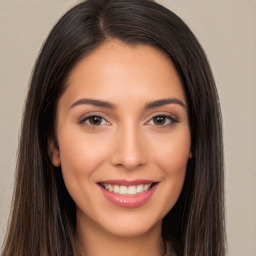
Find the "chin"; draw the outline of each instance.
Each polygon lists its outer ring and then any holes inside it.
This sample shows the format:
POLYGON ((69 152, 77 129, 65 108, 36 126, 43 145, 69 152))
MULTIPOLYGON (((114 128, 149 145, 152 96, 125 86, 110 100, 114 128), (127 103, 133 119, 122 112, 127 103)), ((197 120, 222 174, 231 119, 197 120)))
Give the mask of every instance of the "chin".
POLYGON ((115 236, 131 238, 141 236, 157 230, 161 231, 162 224, 162 220, 164 216, 160 215, 161 216, 153 216, 149 213, 141 212, 137 208, 134 212, 134 208, 133 210, 127 212, 127 210, 121 214, 116 214, 115 217, 105 219, 98 222, 104 230, 111 234, 115 236))
POLYGON ((159 223, 152 225, 147 225, 150 223, 135 223, 132 225, 129 224, 127 225, 126 226, 124 222, 122 225, 115 225, 115 228, 113 225, 110 229, 110 226, 107 231, 113 235, 115 236, 129 238, 133 238, 138 237, 149 234, 152 231, 157 229, 161 232, 162 221, 159 222, 159 223))

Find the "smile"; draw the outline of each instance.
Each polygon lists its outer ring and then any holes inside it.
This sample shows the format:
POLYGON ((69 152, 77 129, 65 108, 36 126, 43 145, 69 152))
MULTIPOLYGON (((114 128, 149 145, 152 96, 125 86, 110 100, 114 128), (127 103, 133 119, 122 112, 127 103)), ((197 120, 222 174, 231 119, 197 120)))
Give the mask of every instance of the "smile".
POLYGON ((145 205, 149 201, 156 191, 156 190, 160 182, 155 182, 147 180, 138 180, 134 181, 120 180, 107 180, 109 181, 99 182, 98 185, 104 196, 108 201, 120 207, 127 208, 136 208, 145 205))
POLYGON ((153 185, 153 183, 143 184, 126 186, 124 185, 108 184, 102 183, 100 185, 106 190, 112 192, 116 194, 123 195, 127 195, 129 196, 134 195, 134 196, 141 193, 145 192, 150 189, 153 185))

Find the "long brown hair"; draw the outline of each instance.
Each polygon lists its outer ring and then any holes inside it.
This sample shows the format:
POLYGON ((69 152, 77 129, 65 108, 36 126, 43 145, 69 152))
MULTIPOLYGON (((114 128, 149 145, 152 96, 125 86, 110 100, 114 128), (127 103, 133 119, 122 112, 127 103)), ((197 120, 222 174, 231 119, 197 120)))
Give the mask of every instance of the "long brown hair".
POLYGON ((165 239, 172 242, 177 255, 190 256, 225 256, 224 202, 223 195, 223 154, 221 117, 218 97, 213 77, 206 57, 200 45, 194 35, 181 19, 169 10, 151 0, 88 0, 79 4, 66 13, 55 26, 46 40, 35 65, 26 102, 22 125, 16 175, 16 183, 9 226, 4 245, 2 256, 22 256, 27 255, 44 256, 63 255, 61 256, 79 255, 79 249, 76 241, 75 230, 76 222, 75 205, 68 193, 64 184, 60 168, 53 167, 48 156, 48 141, 50 136, 54 137, 57 102, 65 89, 67 80, 72 68, 83 58, 111 37, 129 44, 146 44, 158 48, 166 54, 174 64, 183 84, 187 102, 192 142, 193 157, 188 162, 186 177, 183 189, 178 201, 172 210, 168 213, 163 222, 162 235, 165 239))

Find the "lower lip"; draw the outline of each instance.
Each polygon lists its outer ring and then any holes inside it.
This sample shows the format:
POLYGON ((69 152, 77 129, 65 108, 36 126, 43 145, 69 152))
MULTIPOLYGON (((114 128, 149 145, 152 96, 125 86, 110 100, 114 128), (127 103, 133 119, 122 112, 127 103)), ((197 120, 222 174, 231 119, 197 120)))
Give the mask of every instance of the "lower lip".
POLYGON ((136 208, 142 206, 148 202, 155 192, 158 184, 155 184, 154 186, 145 192, 143 192, 137 195, 132 196, 126 195, 120 195, 109 191, 103 188, 99 185, 100 188, 104 196, 112 203, 113 203, 118 206, 124 208, 136 208))

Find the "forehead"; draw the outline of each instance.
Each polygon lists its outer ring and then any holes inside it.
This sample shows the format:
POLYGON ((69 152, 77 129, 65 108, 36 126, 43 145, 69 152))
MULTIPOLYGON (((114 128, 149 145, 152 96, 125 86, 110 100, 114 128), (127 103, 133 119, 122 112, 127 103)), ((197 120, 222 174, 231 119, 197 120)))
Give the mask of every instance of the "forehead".
POLYGON ((117 99, 124 96, 133 100, 136 95, 146 100, 150 96, 152 101, 154 98, 178 97, 185 102, 183 87, 178 75, 170 59, 161 51, 153 47, 146 45, 130 45, 117 40, 112 40, 103 44, 79 62, 72 71, 68 79, 67 89, 63 96, 68 93, 71 98, 83 97, 81 96, 103 98, 109 100, 117 99))

